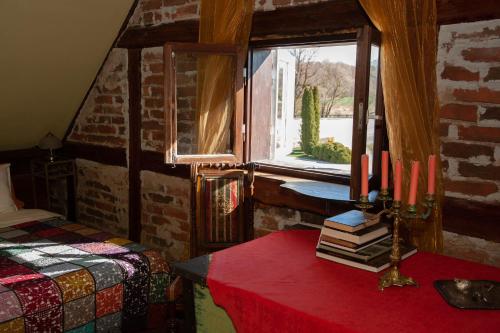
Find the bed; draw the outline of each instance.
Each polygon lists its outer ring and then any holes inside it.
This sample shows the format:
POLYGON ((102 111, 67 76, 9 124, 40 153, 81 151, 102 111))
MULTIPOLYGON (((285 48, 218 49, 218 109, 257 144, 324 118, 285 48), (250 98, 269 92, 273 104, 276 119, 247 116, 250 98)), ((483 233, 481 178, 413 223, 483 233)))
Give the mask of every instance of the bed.
POLYGON ((137 331, 162 326, 165 320, 166 302, 166 289, 170 282, 169 267, 157 252, 144 246, 83 225, 68 221, 56 214, 38 210, 20 210, 0 214, 0 332, 110 332, 137 331))

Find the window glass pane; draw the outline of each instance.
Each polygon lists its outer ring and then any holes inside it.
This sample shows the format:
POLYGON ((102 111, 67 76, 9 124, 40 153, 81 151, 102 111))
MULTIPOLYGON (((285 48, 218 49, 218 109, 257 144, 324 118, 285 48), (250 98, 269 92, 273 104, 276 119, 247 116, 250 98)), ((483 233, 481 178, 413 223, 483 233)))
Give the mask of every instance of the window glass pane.
POLYGON ((232 153, 234 130, 231 125, 233 121, 234 107, 234 80, 228 80, 227 77, 234 77, 235 65, 235 60, 234 56, 218 55, 209 55, 191 52, 175 52, 175 71, 177 131, 177 155, 186 155, 201 154, 208 155, 232 153))
POLYGON ((351 158, 356 54, 356 43, 341 44, 309 47, 292 47, 257 50, 253 52, 252 71, 252 115, 251 152, 252 160, 316 171, 350 174, 350 162, 351 158))
POLYGON ((367 110, 367 121, 368 125, 367 129, 367 133, 366 152, 369 156, 370 166, 369 164, 370 175, 372 172, 374 143, 375 131, 375 122, 376 102, 378 83, 379 57, 379 47, 376 45, 372 45, 371 48, 370 71, 369 86, 369 98, 367 110))

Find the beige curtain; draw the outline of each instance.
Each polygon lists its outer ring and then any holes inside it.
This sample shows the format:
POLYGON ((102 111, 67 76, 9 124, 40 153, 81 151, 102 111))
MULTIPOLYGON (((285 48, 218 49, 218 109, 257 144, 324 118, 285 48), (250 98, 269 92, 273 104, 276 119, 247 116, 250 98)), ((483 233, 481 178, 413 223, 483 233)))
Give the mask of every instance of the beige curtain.
POLYGON ((439 143, 439 121, 436 78, 436 49, 437 43, 436 0, 359 0, 374 25, 382 32, 381 57, 381 70, 391 157, 393 161, 401 159, 405 165, 403 186, 404 202, 409 188, 410 170, 409 165, 411 160, 421 160, 421 171, 419 179, 418 201, 422 203, 427 187, 427 160, 429 153, 437 156, 436 206, 430 219, 422 222, 424 226, 410 228, 411 241, 420 249, 431 251, 442 251, 442 235, 441 206, 443 193, 439 143))
MULTIPOLYGON (((227 153, 231 146, 231 125, 234 109, 234 71, 237 70, 235 60, 227 56, 201 56, 198 63, 198 110, 196 119, 198 154, 216 154, 227 153)), ((250 33, 254 2, 253 0, 201 0, 199 43, 238 45, 241 49, 240 57, 245 57, 250 33)))

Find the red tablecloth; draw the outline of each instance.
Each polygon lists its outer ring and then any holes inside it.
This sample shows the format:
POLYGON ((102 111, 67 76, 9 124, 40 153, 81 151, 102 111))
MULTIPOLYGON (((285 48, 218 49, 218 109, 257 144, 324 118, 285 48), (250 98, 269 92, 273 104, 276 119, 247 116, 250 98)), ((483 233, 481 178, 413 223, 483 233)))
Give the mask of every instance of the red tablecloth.
POLYGON ((213 254, 208 275, 207 282, 214 301, 226 310, 238 332, 459 332, 500 332, 500 311, 472 310, 461 310, 449 306, 433 287, 433 280, 459 278, 500 280, 500 269, 430 253, 418 253, 402 262, 402 272, 413 277, 421 287, 391 287, 381 292, 377 288, 379 274, 364 271, 321 259, 315 256, 315 248, 319 233, 315 231, 285 231, 276 233, 213 254))

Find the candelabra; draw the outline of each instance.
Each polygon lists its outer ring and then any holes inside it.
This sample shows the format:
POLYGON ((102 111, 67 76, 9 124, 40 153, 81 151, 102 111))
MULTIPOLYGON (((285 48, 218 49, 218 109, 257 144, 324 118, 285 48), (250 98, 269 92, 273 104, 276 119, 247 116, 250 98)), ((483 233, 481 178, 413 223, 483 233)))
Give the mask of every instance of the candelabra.
MULTIPOLYGON (((406 211, 401 210, 402 205, 400 200, 393 201, 386 189, 382 189, 377 199, 382 201, 383 209, 378 215, 384 215, 394 219, 393 230, 392 244, 390 257, 391 265, 389 269, 379 280, 379 290, 392 286, 398 286, 402 287, 408 285, 412 285, 416 286, 417 282, 412 278, 404 275, 400 272, 399 267, 401 261, 400 242, 399 229, 401 223, 418 223, 418 221, 427 220, 431 214, 434 206, 435 198, 433 194, 427 194, 422 205, 424 209, 423 213, 419 213, 416 205, 409 205, 406 211), (392 207, 387 207, 388 201, 392 201, 392 207)), ((364 212, 368 209, 374 206, 370 203, 367 196, 361 196, 359 202, 355 205, 364 212)))

